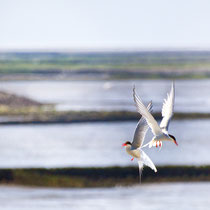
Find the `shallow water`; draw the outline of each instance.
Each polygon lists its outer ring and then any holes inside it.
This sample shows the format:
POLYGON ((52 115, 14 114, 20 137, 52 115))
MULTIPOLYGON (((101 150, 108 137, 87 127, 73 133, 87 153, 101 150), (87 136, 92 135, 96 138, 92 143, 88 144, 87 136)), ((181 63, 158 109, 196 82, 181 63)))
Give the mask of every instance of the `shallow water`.
MULTIPOLYGON (((171 87, 171 81, 165 80, 126 80, 124 81, 11 81, 5 82, 1 81, 0 88, 7 91, 21 95, 23 95, 42 102, 49 103, 53 103, 57 104, 56 108, 60 110, 128 110, 135 111, 132 95, 132 90, 134 83, 138 93, 146 103, 152 99, 154 106, 154 111, 160 111, 162 106, 163 100, 165 98, 171 87)), ((210 112, 210 80, 177 80, 175 84, 176 95, 175 104, 175 111, 180 112, 210 112)))
MULTIPOLYGON (((101 123, 87 123, 65 124, 43 125, 1 125, 0 130, 1 135, 0 148, 0 167, 50 167, 87 166, 138 165, 135 161, 131 162, 129 157, 121 146, 125 141, 133 138, 134 130, 136 126, 136 122, 105 122, 101 123)), ((195 165, 210 164, 210 145, 209 141, 210 131, 210 120, 173 120, 169 128, 170 133, 176 136, 179 146, 177 147, 173 142, 164 142, 161 152, 158 148, 147 149, 146 147, 144 150, 151 158, 155 164, 160 165, 170 164, 195 165)), ((151 139, 151 132, 146 138, 145 142, 151 139)))
POLYGON ((205 210, 209 209, 210 203, 210 185, 209 181, 204 183, 175 183, 153 184, 143 184, 139 186, 133 187, 98 188, 92 189, 67 189, 33 188, 12 187, 0 186, 0 202, 1 204, 0 209, 9 210, 21 210, 25 209, 36 210, 70 210, 96 210, 100 209, 104 210, 111 209, 120 210, 125 209, 140 210, 161 210, 165 209, 170 210, 205 210))

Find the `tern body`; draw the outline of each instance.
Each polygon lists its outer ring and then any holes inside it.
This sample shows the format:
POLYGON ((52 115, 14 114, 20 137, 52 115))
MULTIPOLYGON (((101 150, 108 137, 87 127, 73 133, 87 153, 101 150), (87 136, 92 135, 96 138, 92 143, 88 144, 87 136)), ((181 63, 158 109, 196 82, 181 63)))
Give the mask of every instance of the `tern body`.
POLYGON ((141 155, 140 153, 140 149, 139 148, 135 149, 132 148, 131 144, 128 144, 126 147, 126 152, 130 155, 135 158, 140 159, 141 155))

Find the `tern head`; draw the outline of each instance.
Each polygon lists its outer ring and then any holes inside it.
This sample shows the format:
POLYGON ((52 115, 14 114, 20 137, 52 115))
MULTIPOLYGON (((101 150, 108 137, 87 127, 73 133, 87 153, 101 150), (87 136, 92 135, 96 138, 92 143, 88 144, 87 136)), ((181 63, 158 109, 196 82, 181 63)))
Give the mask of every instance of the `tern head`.
POLYGON ((174 136, 169 134, 170 137, 174 143, 178 146, 178 144, 175 137, 174 136))
POLYGON ((131 142, 127 141, 126 142, 122 144, 122 146, 126 146, 131 145, 131 142))

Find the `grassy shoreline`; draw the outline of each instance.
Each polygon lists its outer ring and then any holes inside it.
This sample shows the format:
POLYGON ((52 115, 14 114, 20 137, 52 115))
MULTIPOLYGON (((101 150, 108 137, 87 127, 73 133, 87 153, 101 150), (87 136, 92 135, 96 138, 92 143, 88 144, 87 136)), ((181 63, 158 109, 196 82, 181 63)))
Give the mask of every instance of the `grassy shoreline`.
MULTIPOLYGON (((125 111, 65 111, 61 112, 55 111, 44 111, 40 109, 36 109, 17 111, 13 110, 3 111, 0 110, 0 117, 1 118, 0 124, 6 124, 10 125, 15 124, 47 124, 70 123, 94 122, 107 122, 128 121, 135 121, 139 120, 140 116, 137 112, 125 111)), ((210 113, 175 113, 173 119, 176 120, 199 119, 210 119, 210 113)), ((162 119, 161 113, 153 113, 154 117, 158 120, 162 119)))
POLYGON ((183 79, 190 78, 188 79, 210 78, 210 51, 179 51, 128 51, 92 52, 11 52, 0 52, 0 80, 48 80, 46 79, 65 80, 79 79, 81 80, 94 79, 98 80, 111 79, 158 79, 183 79))
MULTIPOLYGON (((68 168, 46 169, 42 168, 20 169, 0 169, 0 184, 18 185, 29 186, 53 187, 70 187, 74 188, 97 187, 102 187, 125 186, 139 184, 139 178, 138 167, 111 167, 97 168, 94 167, 90 168, 68 168)), ((142 183, 159 182, 178 182, 182 181, 186 182, 203 181, 210 181, 210 166, 159 166, 157 174, 147 167, 144 168, 142 175, 142 183)))
POLYGON ((108 72, 90 72, 86 73, 85 74, 83 70, 71 73, 73 72, 64 72, 60 71, 57 73, 49 73, 45 72, 41 73, 20 73, 22 72, 15 73, 0 73, 0 81, 53 81, 102 81, 125 80, 134 80, 138 79, 151 80, 159 80, 157 79, 166 80, 183 80, 204 79, 210 79, 210 72, 196 73, 191 72, 187 73, 180 73, 182 74, 176 73, 164 72, 160 71, 155 73, 141 72, 130 72, 123 70, 119 71, 119 73, 112 73, 112 71, 108 72))

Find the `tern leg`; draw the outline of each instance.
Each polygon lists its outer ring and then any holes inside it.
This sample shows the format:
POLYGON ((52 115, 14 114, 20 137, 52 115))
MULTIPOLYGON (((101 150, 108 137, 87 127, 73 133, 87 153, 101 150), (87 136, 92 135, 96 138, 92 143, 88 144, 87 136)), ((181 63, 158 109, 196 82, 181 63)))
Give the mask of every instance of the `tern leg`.
POLYGON ((162 148, 162 142, 160 140, 159 145, 159 149, 160 147, 159 152, 162 148))
POLYGON ((131 160, 132 162, 134 160, 134 156, 131 160))

